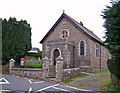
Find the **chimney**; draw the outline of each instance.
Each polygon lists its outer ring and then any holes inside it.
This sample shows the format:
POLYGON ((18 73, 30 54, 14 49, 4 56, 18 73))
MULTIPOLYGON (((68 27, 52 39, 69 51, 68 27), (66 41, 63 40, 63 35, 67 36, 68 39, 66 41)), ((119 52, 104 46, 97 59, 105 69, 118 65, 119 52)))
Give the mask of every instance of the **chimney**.
POLYGON ((83 25, 82 20, 81 22, 80 20, 80 25, 84 26, 83 25))
POLYGON ((63 10, 63 13, 65 13, 65 10, 63 10))

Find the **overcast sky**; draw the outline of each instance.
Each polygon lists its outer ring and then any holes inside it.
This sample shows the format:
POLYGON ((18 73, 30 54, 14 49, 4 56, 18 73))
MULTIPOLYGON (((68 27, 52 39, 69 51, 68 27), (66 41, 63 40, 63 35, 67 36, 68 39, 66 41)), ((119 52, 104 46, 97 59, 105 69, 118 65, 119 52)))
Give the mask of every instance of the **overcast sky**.
POLYGON ((37 47, 41 49, 39 50, 42 50, 41 45, 39 42, 54 24, 62 14, 63 12, 64 9, 65 11, 65 13, 72 17, 74 19, 79 22, 82 21, 84 26, 91 30, 92 31, 100 38, 103 40, 105 29, 103 26, 104 21, 102 18, 102 13, 101 11, 106 8, 106 5, 111 5, 110 2, 112 0, 0 0, 0 17, 3 18, 9 19, 9 17, 14 17, 18 19, 16 20, 21 20, 21 19, 25 20, 31 25, 32 29, 32 47, 37 47))

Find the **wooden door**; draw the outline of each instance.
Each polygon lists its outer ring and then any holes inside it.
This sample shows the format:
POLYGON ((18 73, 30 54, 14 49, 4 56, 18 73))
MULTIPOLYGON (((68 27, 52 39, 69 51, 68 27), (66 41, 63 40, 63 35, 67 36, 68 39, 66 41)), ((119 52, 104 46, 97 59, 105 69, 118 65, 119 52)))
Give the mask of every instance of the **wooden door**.
POLYGON ((55 67, 56 63, 56 59, 60 54, 58 49, 55 49, 53 53, 54 53, 54 57, 53 60, 54 62, 53 64, 55 67))

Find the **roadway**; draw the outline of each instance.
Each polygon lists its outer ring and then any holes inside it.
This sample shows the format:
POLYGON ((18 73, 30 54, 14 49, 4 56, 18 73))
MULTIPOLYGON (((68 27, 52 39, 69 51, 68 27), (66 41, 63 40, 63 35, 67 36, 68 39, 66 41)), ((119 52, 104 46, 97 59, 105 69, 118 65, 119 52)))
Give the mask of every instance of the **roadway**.
POLYGON ((11 93, 57 93, 55 92, 60 93, 97 93, 94 91, 88 90, 72 87, 68 86, 64 86, 60 84, 56 83, 52 83, 39 80, 35 79, 30 79, 23 77, 16 76, 12 75, 0 75, 1 76, 0 79, 0 87, 1 85, 0 93, 2 92, 3 93, 5 92, 6 93, 6 92, 11 93))

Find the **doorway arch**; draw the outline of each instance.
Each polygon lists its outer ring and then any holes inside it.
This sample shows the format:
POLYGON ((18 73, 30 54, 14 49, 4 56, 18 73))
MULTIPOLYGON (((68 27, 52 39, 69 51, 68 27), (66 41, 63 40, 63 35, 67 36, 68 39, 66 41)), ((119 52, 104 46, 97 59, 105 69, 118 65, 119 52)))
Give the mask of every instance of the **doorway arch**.
MULTIPOLYGON (((50 58, 51 58, 51 66, 53 66, 55 61, 56 62, 56 60, 54 61, 54 59, 56 59, 56 58, 54 58, 54 53, 55 51, 59 51, 59 56, 61 56, 61 50, 59 48, 53 48, 51 52, 51 57, 50 58)), ((56 64, 55 65, 56 65, 56 64)))
POLYGON ((56 66, 56 58, 60 56, 60 53, 58 49, 54 49, 53 54, 53 65, 56 66))

